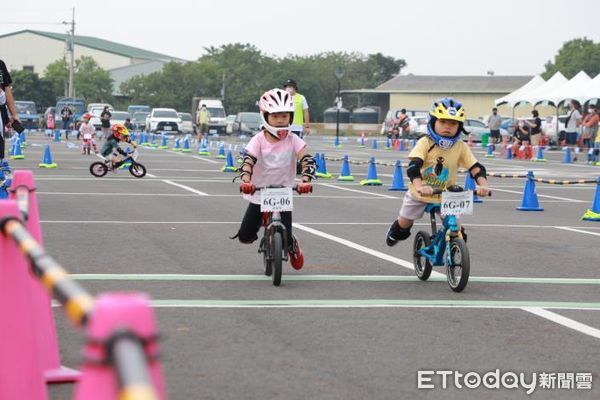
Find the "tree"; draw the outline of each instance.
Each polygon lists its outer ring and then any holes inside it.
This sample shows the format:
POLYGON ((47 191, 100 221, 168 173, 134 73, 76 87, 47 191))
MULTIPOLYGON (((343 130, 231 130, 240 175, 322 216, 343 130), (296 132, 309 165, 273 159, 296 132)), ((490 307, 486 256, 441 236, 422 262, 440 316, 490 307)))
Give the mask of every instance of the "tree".
POLYGON ((104 102, 109 103, 113 102, 112 90, 113 86, 113 81, 109 73, 101 68, 92 57, 84 56, 76 60, 74 79, 74 84, 76 97, 84 98, 88 102, 104 102))
POLYGON ((574 39, 563 44, 555 57, 554 62, 548 61, 545 65, 545 71, 542 75, 543 79, 548 79, 559 70, 568 80, 582 70, 592 77, 596 76, 600 71, 600 43, 596 43, 584 37, 583 39, 574 39))
POLYGON ((47 80, 39 78, 38 74, 30 71, 20 70, 22 71, 11 71, 11 76, 15 84, 13 85, 14 95, 16 100, 22 100, 33 101, 35 102, 39 112, 43 112, 47 106, 55 105, 55 97, 52 88, 52 83, 47 80))

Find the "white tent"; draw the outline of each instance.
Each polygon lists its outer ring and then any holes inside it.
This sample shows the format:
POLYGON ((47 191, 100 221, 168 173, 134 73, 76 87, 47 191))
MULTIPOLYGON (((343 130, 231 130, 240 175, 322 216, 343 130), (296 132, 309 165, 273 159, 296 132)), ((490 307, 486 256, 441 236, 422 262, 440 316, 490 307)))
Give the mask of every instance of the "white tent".
POLYGON ((548 96, 542 100, 550 101, 556 106, 560 105, 564 101, 574 99, 583 104, 587 99, 584 95, 585 91, 591 85, 592 79, 583 71, 581 71, 570 80, 546 95, 548 96))
POLYGON ((538 103, 549 99, 549 95, 569 81, 559 72, 556 72, 551 78, 542 85, 536 88, 529 92, 522 95, 520 99, 514 99, 518 102, 527 102, 535 106, 538 103))
POLYGON ((596 100, 600 99, 600 73, 595 78, 591 80, 584 90, 580 101, 582 104, 586 101, 591 100, 596 100))
POLYGON ((545 83, 544 79, 540 76, 536 74, 531 80, 521 87, 510 93, 500 98, 495 100, 495 105, 499 106, 500 105, 507 104, 513 107, 519 102, 521 98, 529 92, 539 87, 545 83))

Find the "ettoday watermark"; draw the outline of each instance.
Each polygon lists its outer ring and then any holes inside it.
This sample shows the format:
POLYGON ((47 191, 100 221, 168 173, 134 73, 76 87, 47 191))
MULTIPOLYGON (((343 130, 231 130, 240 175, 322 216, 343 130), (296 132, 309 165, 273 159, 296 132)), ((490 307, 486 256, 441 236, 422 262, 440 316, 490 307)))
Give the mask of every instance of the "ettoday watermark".
POLYGON ((530 373, 506 371, 497 369, 481 373, 474 371, 467 372, 446 370, 417 370, 417 389, 447 389, 453 387, 457 389, 477 389, 482 387, 489 389, 520 389, 529 395, 538 389, 549 390, 556 389, 567 390, 571 389, 586 390, 592 390, 592 373, 588 372, 534 372, 530 373))

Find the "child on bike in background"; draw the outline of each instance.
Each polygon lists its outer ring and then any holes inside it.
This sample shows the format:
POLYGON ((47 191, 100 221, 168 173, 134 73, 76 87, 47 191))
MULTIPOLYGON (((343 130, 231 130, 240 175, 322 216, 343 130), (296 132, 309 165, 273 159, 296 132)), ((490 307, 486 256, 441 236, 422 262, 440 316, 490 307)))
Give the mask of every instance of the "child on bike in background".
MULTIPOLYGON (((430 115, 427 127, 428 135, 421 138, 409 154, 410 161, 407 170, 407 174, 410 180, 409 190, 404 197, 398 218, 393 222, 386 235, 386 242, 388 246, 393 246, 399 241, 408 239, 414 220, 419 219, 424 215, 425 208, 428 203, 441 203, 441 195, 433 195, 434 188, 443 190, 456 183, 457 171, 459 167, 466 168, 480 187, 478 193, 482 196, 488 196, 489 192, 485 167, 478 162, 467 145, 459 137, 464 130, 465 112, 461 103, 451 98, 443 98, 434 102, 430 111, 430 115)), ((466 242, 466 234, 461 226, 461 234, 466 242)))
POLYGON ((82 143, 83 141, 82 150, 83 150, 82 154, 86 154, 86 149, 88 149, 88 154, 90 147, 94 147, 93 148, 94 153, 97 153, 97 149, 95 139, 95 130, 94 126, 89 122, 92 117, 91 113, 85 113, 82 117, 82 122, 79 128, 79 131, 82 137, 82 143))
MULTIPOLYGON (((119 154, 123 155, 127 154, 119 147, 119 143, 122 142, 130 143, 135 149, 137 146, 137 144, 131 140, 130 133, 127 128, 121 124, 114 124, 111 129, 111 133, 108 137, 101 150, 102 156, 106 158, 110 156, 115 149, 119 154)), ((111 158, 110 160, 114 169, 118 168, 122 163, 120 160, 116 161, 111 158)))
MULTIPOLYGON (((240 188, 244 198, 250 202, 242 220, 238 233, 233 238, 238 238, 240 242, 248 244, 253 242, 258 238, 257 234, 262 224, 262 216, 260 204, 260 194, 256 193, 256 188, 274 186, 293 187, 295 183, 296 169, 296 163, 299 159, 302 167, 302 176, 301 181, 297 186, 298 193, 309 193, 311 189, 311 181, 314 177, 315 171, 315 160, 306 152, 306 143, 298 136, 291 133, 291 129, 294 113, 294 106, 293 97, 286 91, 279 89, 273 89, 264 93, 259 100, 259 104, 262 126, 262 130, 251 139, 245 149, 245 153, 239 176, 242 181, 240 188)), ((281 218, 287 232, 288 251, 292 267, 297 270, 302 268, 304 261, 303 254, 296 238, 292 233, 292 212, 281 212, 281 218)))

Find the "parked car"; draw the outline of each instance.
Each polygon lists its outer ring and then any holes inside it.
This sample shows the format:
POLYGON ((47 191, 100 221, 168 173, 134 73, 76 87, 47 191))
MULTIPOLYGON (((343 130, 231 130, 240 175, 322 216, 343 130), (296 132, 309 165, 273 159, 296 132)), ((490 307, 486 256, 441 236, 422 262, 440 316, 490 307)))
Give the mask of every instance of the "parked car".
POLYGON ((39 118, 36 107, 35 103, 32 101, 15 101, 15 106, 19 117, 25 129, 39 129, 39 118))
MULTIPOLYGON (((390 133, 394 124, 396 124, 399 119, 401 109, 390 109, 387 113, 382 124, 381 133, 382 135, 386 135, 390 133)), ((409 117, 409 122, 411 130, 413 136, 416 136, 416 132, 419 124, 418 125, 417 119, 420 117, 429 115, 427 111, 419 110, 407 110, 406 113, 409 117)))
POLYGON ((60 117, 62 109, 66 106, 70 106, 69 107, 73 113, 71 123, 72 129, 81 118, 85 110, 85 102, 81 99, 66 98, 62 98, 57 101, 55 108, 56 111, 55 116, 56 124, 60 127, 61 121, 61 117, 60 117))
MULTIPOLYGON (((482 136, 484 134, 489 134, 490 130, 483 121, 476 119, 466 119, 464 125, 465 129, 471 137, 474 142, 481 142, 482 136)), ((500 132, 501 136, 510 137, 509 132, 501 127, 500 132)))
POLYGON ((193 134, 194 132, 194 124, 192 119, 192 115, 189 113, 177 113, 181 120, 181 129, 182 133, 186 134, 190 133, 193 134))
POLYGON ((98 108, 102 109, 106 106, 108 106, 110 111, 112 112, 114 110, 113 106, 108 103, 89 103, 87 107, 87 112, 91 113, 92 109, 98 108))
POLYGON ((252 136, 257 133, 260 129, 261 123, 260 113, 254 112, 239 112, 236 116, 232 129, 232 133, 241 135, 243 134, 252 136))
POLYGON ((129 113, 125 111, 111 111, 112 116, 110 122, 111 122, 111 126, 115 124, 125 124, 127 118, 130 118, 129 113))
POLYGON ((146 119, 150 112, 147 112, 141 111, 139 112, 135 112, 131 121, 134 126, 135 129, 140 131, 144 131, 146 128, 146 119))
POLYGON ((232 134, 233 130, 233 124, 236 118, 236 115, 230 114, 232 115, 227 115, 226 120, 226 134, 232 134))
POLYGON ((151 107, 147 105, 129 105, 127 111, 129 114, 131 119, 134 115, 137 112, 143 112, 150 113, 151 109, 151 107))
POLYGON ((177 114, 177 110, 170 108, 154 108, 146 119, 146 128, 148 131, 156 133, 161 132, 181 133, 181 119, 177 114))

